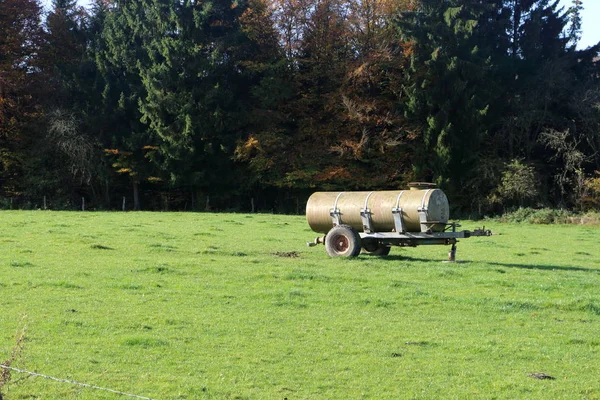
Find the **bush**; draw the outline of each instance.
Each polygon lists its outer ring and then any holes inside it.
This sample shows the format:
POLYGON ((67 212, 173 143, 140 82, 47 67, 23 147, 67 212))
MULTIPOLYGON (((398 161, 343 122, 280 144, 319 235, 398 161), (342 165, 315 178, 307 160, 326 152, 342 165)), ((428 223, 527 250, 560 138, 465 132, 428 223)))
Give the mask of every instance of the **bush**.
POLYGON ((570 223, 576 224, 587 225, 600 225, 600 212, 588 212, 582 215, 578 215, 570 218, 570 223))
POLYGON ((584 194, 581 202, 584 209, 591 209, 600 210, 600 171, 595 171, 595 175, 584 180, 584 194))
POLYGON ((517 210, 503 214, 501 217, 497 218, 498 221, 503 222, 520 223, 543 224, 561 224, 572 223, 575 215, 571 212, 566 210, 545 208, 541 209, 525 208, 519 208, 517 210))
POLYGON ((556 209, 544 208, 540 209, 526 208, 520 208, 514 211, 506 213, 501 216, 493 219, 498 222, 519 223, 542 224, 567 224, 590 225, 600 225, 600 212, 588 212, 584 214, 576 213, 562 209, 556 209))
POLYGON ((537 187, 538 185, 535 169, 531 166, 522 163, 518 160, 513 160, 511 163, 507 164, 505 170, 502 175, 501 182, 496 191, 503 203, 509 202, 516 203, 521 207, 527 202, 533 201, 539 194, 537 187))

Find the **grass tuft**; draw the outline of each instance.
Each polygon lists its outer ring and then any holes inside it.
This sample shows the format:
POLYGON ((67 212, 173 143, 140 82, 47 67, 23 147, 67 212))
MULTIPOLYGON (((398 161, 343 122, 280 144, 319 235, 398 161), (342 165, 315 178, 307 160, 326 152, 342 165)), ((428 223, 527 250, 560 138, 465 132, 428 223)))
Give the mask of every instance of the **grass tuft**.
POLYGON ((295 270, 285 275, 285 279, 290 280, 298 280, 319 281, 328 281, 331 279, 324 275, 317 273, 313 271, 299 270, 295 270))
POLYGON ((83 287, 77 284, 69 282, 64 281, 60 281, 58 282, 52 282, 44 283, 43 285, 51 287, 69 289, 83 289, 83 287))
POLYGON ((430 344, 430 343, 426 341, 409 341, 405 343, 405 344, 409 346, 420 346, 418 347, 429 346, 430 344))
POLYGON ((149 247, 156 250, 168 252, 172 252, 177 251, 177 247, 170 245, 159 243, 155 243, 157 244, 151 244, 147 246, 149 247))
POLYGON ((180 274, 180 272, 171 268, 167 266, 150 266, 152 267, 147 267, 136 271, 146 273, 163 274, 180 274))
POLYGON ((12 261, 8 264, 12 267, 18 268, 33 267, 34 265, 33 263, 26 261, 12 261))
POLYGON ((90 246, 92 249, 105 250, 115 250, 114 248, 107 246, 99 244, 94 244, 90 246))
POLYGON ((133 337, 135 338, 130 338, 124 341, 124 345, 128 346, 137 347, 141 347, 145 349, 160 347, 169 346, 168 342, 163 340, 153 338, 141 337, 133 337))
POLYGON ((115 288, 126 290, 139 290, 143 288, 143 286, 141 285, 130 283, 126 283, 124 284, 120 284, 115 286, 115 288))

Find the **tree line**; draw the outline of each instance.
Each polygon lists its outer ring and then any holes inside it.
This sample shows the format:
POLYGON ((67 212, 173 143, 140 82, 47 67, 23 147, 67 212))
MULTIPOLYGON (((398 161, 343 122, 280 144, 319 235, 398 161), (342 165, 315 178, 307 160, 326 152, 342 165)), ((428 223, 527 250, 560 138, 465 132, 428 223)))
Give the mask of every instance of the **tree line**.
POLYGON ((83 197, 90 209, 118 209, 124 196, 134 209, 217 210, 300 212, 309 194, 317 190, 376 190, 405 188, 410 181, 434 181, 447 192, 452 206, 463 215, 480 216, 518 206, 548 206, 580 209, 600 207, 600 44, 584 50, 576 49, 581 33, 582 0, 574 0, 571 7, 561 8, 555 0, 96 0, 88 10, 78 6, 75 0, 54 0, 46 13, 38 0, 0 0, 0 206, 39 207, 45 195, 56 208, 75 208, 83 197))

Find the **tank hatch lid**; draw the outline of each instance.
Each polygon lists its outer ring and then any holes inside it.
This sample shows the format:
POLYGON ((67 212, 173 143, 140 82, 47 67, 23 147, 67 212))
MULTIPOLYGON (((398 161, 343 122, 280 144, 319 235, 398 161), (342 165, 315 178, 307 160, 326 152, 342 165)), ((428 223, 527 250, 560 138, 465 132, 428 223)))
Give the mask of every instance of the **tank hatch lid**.
POLYGON ((437 187, 438 186, 434 183, 428 182, 409 182, 408 185, 410 189, 415 190, 433 189, 437 187))

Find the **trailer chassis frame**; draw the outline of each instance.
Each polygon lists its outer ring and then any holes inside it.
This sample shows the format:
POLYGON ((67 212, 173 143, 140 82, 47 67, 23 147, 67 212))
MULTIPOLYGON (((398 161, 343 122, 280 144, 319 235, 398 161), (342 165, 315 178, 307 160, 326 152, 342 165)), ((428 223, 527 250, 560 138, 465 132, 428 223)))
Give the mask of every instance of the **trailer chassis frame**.
MULTIPOLYGON (((446 224, 444 232, 432 232, 429 228, 424 232, 374 232, 370 231, 356 232, 352 227, 345 226, 348 230, 352 230, 362 244, 367 241, 375 242, 378 247, 389 247, 393 246, 400 247, 415 247, 423 245, 448 245, 452 246, 448 254, 448 261, 455 261, 456 253, 457 250, 456 245, 460 239, 482 236, 491 236, 492 232, 484 227, 480 229, 457 231, 460 224, 456 222, 444 223, 446 224)), ((325 244, 327 235, 318 237, 312 242, 306 244, 311 247, 320 244, 325 244)), ((440 222, 429 222, 430 224, 439 226, 440 222)), ((336 224, 334 228, 344 226, 336 224)))

